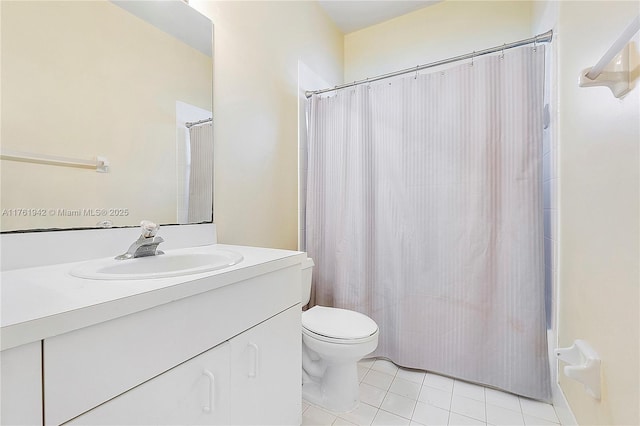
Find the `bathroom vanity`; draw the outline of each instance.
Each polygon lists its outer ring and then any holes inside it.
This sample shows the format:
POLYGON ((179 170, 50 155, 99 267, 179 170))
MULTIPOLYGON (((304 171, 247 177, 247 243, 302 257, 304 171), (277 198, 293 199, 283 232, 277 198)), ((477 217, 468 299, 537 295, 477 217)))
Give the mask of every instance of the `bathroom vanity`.
POLYGON ((223 249, 239 253, 244 258, 240 263, 223 269, 189 275, 154 279, 96 280, 74 277, 68 272, 80 263, 16 269, 2 273, 2 312, 1 345, 2 391, 1 424, 300 424, 301 389, 300 268, 306 255, 300 252, 235 246, 210 245, 174 251, 208 253, 223 249))

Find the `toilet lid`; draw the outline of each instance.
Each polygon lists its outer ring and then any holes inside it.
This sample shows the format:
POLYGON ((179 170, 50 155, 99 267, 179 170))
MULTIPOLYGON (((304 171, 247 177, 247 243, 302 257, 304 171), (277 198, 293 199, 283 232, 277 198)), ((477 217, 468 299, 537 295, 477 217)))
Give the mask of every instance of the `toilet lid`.
POLYGON ((328 337, 340 339, 358 339, 367 337, 372 335, 378 331, 378 326, 372 319, 365 315, 357 312, 343 309, 319 306, 314 307, 302 313, 302 326, 306 329, 316 334, 328 337))

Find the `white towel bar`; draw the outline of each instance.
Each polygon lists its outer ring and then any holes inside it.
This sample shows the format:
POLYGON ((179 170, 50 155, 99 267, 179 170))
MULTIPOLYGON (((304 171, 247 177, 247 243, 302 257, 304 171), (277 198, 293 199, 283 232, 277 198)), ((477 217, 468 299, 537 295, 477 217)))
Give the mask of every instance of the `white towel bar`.
POLYGON ((631 88, 629 78, 629 74, 628 43, 635 33, 640 30, 640 15, 633 19, 614 43, 594 66, 583 70, 579 78, 579 87, 607 86, 611 90, 615 97, 619 98, 626 94, 631 88))
POLYGON ((94 170, 101 173, 108 173, 110 164, 106 158, 99 156, 94 160, 88 160, 42 154, 27 153, 9 150, 2 150, 0 153, 0 159, 5 160, 44 164, 69 167, 85 168, 94 170))
POLYGON ((594 80, 602 73, 604 69, 619 52, 621 51, 634 35, 634 34, 640 30, 640 15, 635 17, 619 37, 596 64, 590 70, 586 75, 589 79, 594 80))

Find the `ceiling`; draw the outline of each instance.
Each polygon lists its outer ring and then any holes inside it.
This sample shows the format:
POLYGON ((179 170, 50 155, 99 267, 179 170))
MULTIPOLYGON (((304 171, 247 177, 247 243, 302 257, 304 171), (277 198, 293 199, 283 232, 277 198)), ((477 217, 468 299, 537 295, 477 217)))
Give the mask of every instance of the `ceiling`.
POLYGON ((343 0, 318 0, 318 2, 340 29, 345 33, 352 32, 403 15, 439 2, 439 0, 343 0))

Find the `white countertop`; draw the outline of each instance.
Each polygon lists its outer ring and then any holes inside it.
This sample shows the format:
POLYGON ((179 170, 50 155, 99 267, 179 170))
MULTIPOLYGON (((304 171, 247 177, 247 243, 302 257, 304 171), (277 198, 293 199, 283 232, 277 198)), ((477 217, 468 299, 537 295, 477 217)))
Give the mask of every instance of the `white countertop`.
POLYGON ((7 349, 95 324, 217 288, 279 269, 301 263, 307 254, 301 252, 273 249, 216 244, 212 245, 167 251, 173 253, 184 253, 189 252, 206 253, 221 249, 238 252, 244 257, 243 261, 228 268, 185 276, 139 280, 98 280, 78 278, 69 274, 70 270, 82 262, 18 269, 2 272, 0 284, 0 349, 7 349))

